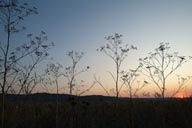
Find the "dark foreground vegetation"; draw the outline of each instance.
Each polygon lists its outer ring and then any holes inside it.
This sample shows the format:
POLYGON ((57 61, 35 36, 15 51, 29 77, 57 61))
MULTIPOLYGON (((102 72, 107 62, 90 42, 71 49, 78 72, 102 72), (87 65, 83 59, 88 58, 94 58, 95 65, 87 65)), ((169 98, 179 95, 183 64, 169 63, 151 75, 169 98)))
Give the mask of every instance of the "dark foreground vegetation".
MULTIPOLYGON (((57 127, 60 128, 192 128, 192 99, 170 99, 165 101, 154 99, 136 99, 131 102, 130 100, 103 100, 104 98, 100 100, 80 100, 76 99, 65 101, 60 101, 59 103, 57 127)), ((55 101, 49 101, 39 97, 38 99, 32 100, 14 100, 7 100, 5 107, 5 127, 8 128, 52 128, 56 127, 56 105, 55 101)))

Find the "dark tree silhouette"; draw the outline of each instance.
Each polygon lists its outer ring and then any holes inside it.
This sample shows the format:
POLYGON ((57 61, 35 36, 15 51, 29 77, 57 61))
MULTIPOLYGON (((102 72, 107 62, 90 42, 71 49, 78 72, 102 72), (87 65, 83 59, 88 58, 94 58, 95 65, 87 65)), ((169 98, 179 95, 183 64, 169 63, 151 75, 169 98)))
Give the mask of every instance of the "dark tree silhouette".
POLYGON ((111 36, 109 36, 105 38, 109 43, 108 43, 104 46, 102 46, 96 50, 104 53, 108 56, 108 57, 112 59, 115 64, 116 70, 117 71, 113 74, 114 73, 110 72, 109 73, 111 76, 115 84, 115 90, 116 95, 117 99, 119 96, 120 90, 121 92, 121 88, 122 84, 121 86, 119 85, 120 77, 121 66, 124 61, 127 57, 128 54, 130 50, 137 50, 137 48, 135 46, 126 44, 125 47, 123 44, 121 39, 122 35, 121 35, 117 33, 111 36))
POLYGON ((163 99, 164 100, 166 88, 166 83, 169 76, 173 74, 176 70, 189 60, 192 58, 192 57, 187 57, 178 55, 178 52, 170 53, 170 48, 169 43, 165 43, 164 42, 160 43, 158 48, 156 48, 154 53, 149 52, 149 56, 142 59, 139 59, 142 65, 143 65, 143 70, 148 73, 142 73, 147 76, 158 88, 160 92, 161 93, 156 93, 157 96, 161 96, 163 99))

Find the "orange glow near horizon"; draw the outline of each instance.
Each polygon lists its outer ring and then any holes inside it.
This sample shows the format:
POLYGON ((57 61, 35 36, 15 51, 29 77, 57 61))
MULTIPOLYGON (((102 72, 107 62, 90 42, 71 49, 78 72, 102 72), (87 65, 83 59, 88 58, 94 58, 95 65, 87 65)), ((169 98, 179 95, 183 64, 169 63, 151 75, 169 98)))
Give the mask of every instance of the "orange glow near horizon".
POLYGON ((178 98, 182 98, 181 99, 188 97, 187 96, 185 92, 181 92, 179 93, 174 97, 178 98))

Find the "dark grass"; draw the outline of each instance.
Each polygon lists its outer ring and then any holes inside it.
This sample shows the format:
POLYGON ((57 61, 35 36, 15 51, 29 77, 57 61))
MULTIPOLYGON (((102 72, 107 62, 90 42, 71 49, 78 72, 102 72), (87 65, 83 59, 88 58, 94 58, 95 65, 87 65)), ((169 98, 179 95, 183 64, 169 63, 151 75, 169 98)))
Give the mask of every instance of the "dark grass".
MULTIPOLYGON (((192 128, 192 99, 176 99, 168 100, 164 102, 160 100, 144 100, 146 99, 138 100, 134 100, 133 98, 133 102, 128 101, 83 101, 85 100, 60 101, 59 106, 58 124, 59 128, 192 128)), ((11 101, 7 101, 5 107, 5 127, 8 128, 55 128, 55 122, 56 104, 54 101, 50 101, 44 100, 40 98, 40 99, 25 101, 17 101, 15 102, 11 101)))

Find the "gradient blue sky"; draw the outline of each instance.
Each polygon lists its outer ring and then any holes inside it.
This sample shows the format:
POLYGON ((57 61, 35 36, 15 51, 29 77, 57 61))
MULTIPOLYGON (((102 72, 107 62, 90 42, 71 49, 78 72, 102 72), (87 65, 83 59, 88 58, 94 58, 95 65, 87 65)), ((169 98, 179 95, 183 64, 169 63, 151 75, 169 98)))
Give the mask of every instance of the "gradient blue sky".
MULTIPOLYGON (((91 69, 88 73, 90 77, 89 83, 91 83, 93 73, 97 74, 106 85, 107 89, 113 88, 112 84, 110 83, 111 79, 107 72, 110 70, 115 70, 112 61, 101 53, 96 52, 96 49, 106 43, 104 37, 116 33, 123 34, 123 42, 134 45, 138 47, 138 51, 132 51, 123 65, 123 69, 135 68, 138 63, 138 58, 147 56, 147 53, 154 50, 158 46, 159 42, 165 41, 166 42, 170 42, 173 51, 177 51, 182 55, 192 55, 192 5, 192 0, 33 0, 30 4, 37 6, 40 15, 30 16, 25 22, 27 28, 26 32, 38 33, 39 31, 43 30, 47 33, 49 40, 55 42, 55 47, 51 50, 51 54, 54 58, 54 60, 63 64, 64 66, 70 63, 69 59, 65 56, 67 52, 71 50, 86 51, 87 53, 79 67, 90 65, 91 69)), ((192 63, 191 62, 183 66, 179 73, 184 75, 192 75, 191 67, 192 63)), ((104 94, 102 89, 101 91, 98 86, 96 87, 89 93, 94 94, 104 94)))

